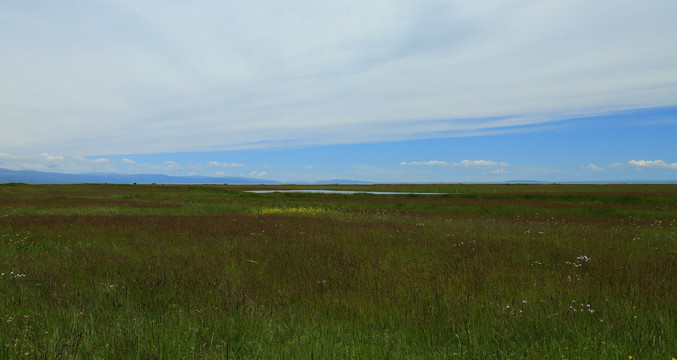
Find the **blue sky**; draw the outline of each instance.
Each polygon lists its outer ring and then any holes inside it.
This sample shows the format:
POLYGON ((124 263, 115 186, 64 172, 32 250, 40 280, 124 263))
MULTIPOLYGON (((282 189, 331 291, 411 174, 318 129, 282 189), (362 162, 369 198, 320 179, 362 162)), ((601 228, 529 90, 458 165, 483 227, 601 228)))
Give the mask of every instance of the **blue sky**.
POLYGON ((351 0, 329 3, 305 0, 232 2, 205 0, 190 3, 150 1, 3 2, 0 6, 0 157, 0 168, 70 172, 162 173, 172 175, 243 176, 291 182, 337 179, 385 182, 486 182, 516 180, 570 181, 677 180, 677 47, 676 3, 672 1, 528 1, 488 0, 483 2, 382 0, 365 3, 351 0))

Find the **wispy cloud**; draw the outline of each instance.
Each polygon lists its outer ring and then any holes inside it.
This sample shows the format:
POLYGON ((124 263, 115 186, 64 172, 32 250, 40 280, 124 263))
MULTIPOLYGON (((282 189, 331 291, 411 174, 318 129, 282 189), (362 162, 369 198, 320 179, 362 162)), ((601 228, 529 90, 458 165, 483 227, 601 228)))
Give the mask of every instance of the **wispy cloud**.
POLYGON ((477 168, 485 168, 506 167, 511 166, 505 162, 498 162, 487 160, 466 160, 450 163, 446 161, 435 160, 425 161, 421 161, 401 162, 400 165, 407 166, 427 166, 454 167, 477 168))
POLYGON ((304 164, 303 169, 312 169, 315 168, 311 165, 305 165, 304 164))
POLYGON ((224 162, 210 161, 208 164, 208 166, 213 167, 242 167, 245 165, 238 163, 232 163, 224 162))
POLYGON ((40 157, 47 162, 60 162, 64 161, 65 158, 62 156, 55 155, 51 155, 46 153, 42 153, 41 152, 40 157))
POLYGON ((662 160, 631 160, 624 163, 615 163, 608 166, 620 169, 626 169, 628 168, 636 170, 677 170, 677 162, 671 163, 667 163, 662 160))
POLYGON ((139 173, 139 172, 148 173, 158 173, 172 175, 185 175, 184 167, 178 163, 172 160, 168 160, 160 164, 153 163, 147 162, 136 164, 134 172, 139 173))
POLYGON ((510 165, 504 162, 497 162, 486 160, 464 160, 458 163, 454 163, 454 165, 468 167, 499 167, 497 166, 506 167, 510 165))
POLYGON ((249 176, 252 177, 259 178, 264 177, 269 174, 265 171, 260 172, 256 171, 253 171, 249 173, 249 176))
POLYGON ((432 161, 416 162, 418 161, 406 162, 401 162, 400 165, 409 166, 447 166, 450 164, 444 161, 434 160, 430 160, 432 161))
POLYGON ((257 148, 282 144, 313 145, 478 135, 516 131, 582 115, 637 108, 676 105, 677 94, 676 47, 665 45, 677 43, 677 1, 504 1, 357 1, 323 2, 305 0, 238 2, 207 0, 195 3, 152 1, 74 2, 36 7, 24 1, 0 2, 4 30, 1 34, 0 81, 0 143, 5 151, 17 154, 57 153, 69 155, 129 154, 257 148))
POLYGON ((63 156, 46 153, 42 153, 36 156, 16 156, 5 153, 0 153, 0 167, 7 168, 13 170, 27 170, 50 171, 69 173, 76 173, 106 171, 114 171, 111 161, 107 158, 102 158, 90 159, 79 156, 63 156))
POLYGON ((589 170, 598 172, 600 171, 604 171, 605 169, 596 165, 592 163, 589 163, 585 168, 589 170))

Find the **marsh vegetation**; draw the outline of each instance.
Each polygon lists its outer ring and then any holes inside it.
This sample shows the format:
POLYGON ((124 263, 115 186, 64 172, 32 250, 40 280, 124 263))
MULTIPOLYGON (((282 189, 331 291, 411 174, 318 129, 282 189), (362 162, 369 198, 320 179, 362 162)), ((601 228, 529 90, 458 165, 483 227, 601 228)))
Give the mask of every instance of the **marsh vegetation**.
POLYGON ((111 358, 302 359, 352 358, 357 359, 538 359, 549 358, 668 359, 677 356, 677 188, 673 185, 388 185, 322 186, 317 189, 395 192, 446 192, 454 195, 394 195, 242 192, 270 187, 240 186, 151 186, 93 185, 36 186, 0 184, 0 358, 73 359, 111 358))

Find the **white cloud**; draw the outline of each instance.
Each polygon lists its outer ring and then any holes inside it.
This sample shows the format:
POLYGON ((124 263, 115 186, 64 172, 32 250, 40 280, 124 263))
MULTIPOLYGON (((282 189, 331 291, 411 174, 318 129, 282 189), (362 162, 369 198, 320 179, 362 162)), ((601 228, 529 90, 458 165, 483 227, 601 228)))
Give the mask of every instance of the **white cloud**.
POLYGON ((306 169, 312 169, 315 168, 311 165, 304 165, 303 168, 306 169))
POLYGON ((503 175, 508 173, 510 173, 503 168, 500 168, 498 169, 492 170, 491 173, 499 175, 503 175))
POLYGON ((662 160, 631 160, 625 163, 614 163, 609 166, 622 169, 627 168, 638 170, 677 170, 677 162, 671 163, 667 163, 662 160))
POLYGON ((171 171, 181 169, 181 167, 177 162, 173 161, 166 161, 164 162, 165 166, 163 168, 164 171, 171 171))
POLYGON ((509 164, 504 162, 497 162, 486 160, 463 160, 459 162, 451 163, 451 164, 445 161, 435 160, 420 162, 415 161, 409 162, 401 162, 400 165, 411 166, 452 166, 456 167, 479 168, 509 167, 509 164))
POLYGON ((157 173, 171 175, 186 175, 181 171, 185 169, 175 161, 167 160, 162 165, 148 162, 138 164, 134 167, 136 168, 135 172, 151 173, 155 174, 157 173))
POLYGON ((510 165, 504 162, 497 162, 485 160, 464 160, 458 163, 454 163, 454 165, 466 167, 498 167, 496 166, 506 167, 510 165))
POLYGON ((60 162, 64 160, 64 157, 62 156, 55 155, 51 155, 47 153, 42 153, 39 155, 43 158, 42 159, 48 162, 60 162))
POLYGON ((0 167, 12 170, 27 170, 50 171, 68 173, 98 172, 100 171, 111 172, 115 170, 111 165, 109 159, 104 158, 90 159, 79 156, 65 156, 46 153, 40 153, 39 155, 23 156, 16 156, 5 153, 0 153, 0 167))
POLYGON ((136 161, 130 159, 124 158, 121 161, 122 163, 127 164, 136 164, 136 161))
POLYGON ((252 171, 248 176, 258 178, 266 176, 268 173, 265 171, 260 172, 256 171, 252 171))
POLYGON ((241 167, 245 166, 243 164, 235 163, 220 162, 214 161, 210 161, 208 164, 208 166, 213 167, 241 167))
POLYGON ((471 135, 514 130, 586 114, 601 114, 616 110, 676 105, 677 93, 676 47, 665 45, 677 43, 677 1, 527 1, 489 0, 480 2, 403 0, 319 2, 310 0, 233 2, 206 0, 198 3, 124 0, 113 2, 71 2, 35 7, 20 1, 0 2, 4 30, 0 34, 3 55, 0 59, 0 143, 5 151, 17 154, 48 152, 68 155, 152 153, 265 147, 278 144, 305 145, 471 135))
POLYGON ((444 161, 434 160, 430 160, 432 161, 418 162, 414 161, 410 162, 401 162, 400 165, 411 166, 447 166, 450 164, 444 161))
POLYGON ((586 167, 588 170, 600 172, 598 171, 604 171, 605 169, 596 165, 592 163, 591 163, 586 166, 586 167))

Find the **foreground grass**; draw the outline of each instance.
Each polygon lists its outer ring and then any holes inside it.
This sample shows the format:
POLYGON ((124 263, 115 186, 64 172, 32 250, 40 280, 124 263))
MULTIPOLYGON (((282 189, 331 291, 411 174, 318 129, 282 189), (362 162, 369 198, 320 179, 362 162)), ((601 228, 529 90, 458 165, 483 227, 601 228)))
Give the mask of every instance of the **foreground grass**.
POLYGON ((452 196, 357 196, 302 194, 244 194, 237 187, 69 186, 4 186, 0 189, 0 358, 264 358, 385 358, 389 359, 546 358, 670 359, 677 356, 677 278, 677 194, 671 186, 607 187, 531 187, 471 186, 452 196))

